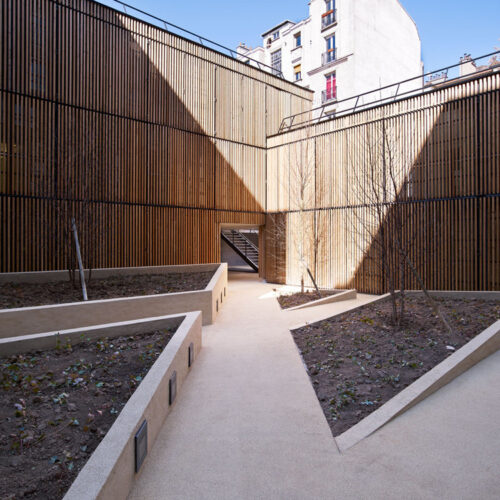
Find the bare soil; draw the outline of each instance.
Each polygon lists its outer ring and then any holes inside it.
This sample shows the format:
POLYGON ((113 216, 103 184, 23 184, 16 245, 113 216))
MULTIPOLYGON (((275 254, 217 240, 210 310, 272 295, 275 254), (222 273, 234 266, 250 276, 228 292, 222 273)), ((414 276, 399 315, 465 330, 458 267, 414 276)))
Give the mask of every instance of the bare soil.
POLYGON ((500 301, 437 299, 441 309, 447 316, 453 329, 452 335, 446 331, 424 297, 416 296, 407 298, 407 317, 404 327, 397 329, 390 325, 391 304, 388 299, 291 332, 306 364, 314 388, 334 436, 339 435, 368 415, 500 318, 500 301))
MULTIPOLYGON (((89 300, 107 299, 114 298, 202 290, 207 286, 214 273, 213 271, 203 272, 175 273, 150 275, 117 276, 101 279, 91 279, 87 286, 89 300)), ((77 302, 82 300, 82 293, 78 278, 73 285, 71 281, 36 284, 20 283, 22 284, 8 283, 0 285, 0 309, 24 307, 62 303, 77 302)))
POLYGON ((162 330, 146 334, 89 341, 74 346, 70 344, 62 345, 57 349, 20 355, 8 358, 0 358, 0 481, 0 499, 34 498, 61 499, 90 456, 107 432, 127 401, 174 334, 174 330, 162 330))
POLYGON ((277 299, 282 309, 286 309, 294 307, 323 298, 334 295, 340 292, 337 291, 325 290, 321 290, 321 296, 318 295, 316 291, 311 291, 299 292, 291 294, 278 296, 277 299))

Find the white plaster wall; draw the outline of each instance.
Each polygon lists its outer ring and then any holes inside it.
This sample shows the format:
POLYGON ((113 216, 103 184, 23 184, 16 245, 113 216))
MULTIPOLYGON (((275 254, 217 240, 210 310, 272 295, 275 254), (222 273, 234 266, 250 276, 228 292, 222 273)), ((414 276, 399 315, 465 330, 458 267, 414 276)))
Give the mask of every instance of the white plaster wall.
MULTIPOLYGON (((310 14, 309 18, 294 25, 290 25, 280 28, 280 38, 272 42, 270 49, 264 46, 269 35, 263 38, 263 47, 254 50, 247 55, 255 58, 259 50, 264 52, 263 59, 267 65, 271 65, 271 53, 281 48, 282 52, 282 72, 287 80, 294 81, 293 67, 300 62, 291 62, 301 57, 302 80, 299 84, 315 91, 313 107, 322 106, 321 93, 326 88, 325 75, 335 71, 337 82, 337 99, 342 100, 405 79, 414 77, 422 73, 420 38, 415 24, 397 0, 336 0, 336 13, 337 23, 325 30, 321 31, 321 17, 325 10, 325 0, 310 0, 309 6, 310 14), (337 63, 326 68, 321 68, 321 58, 326 49, 325 38, 331 34, 336 34, 337 63), (294 49, 294 36, 300 30, 302 37, 302 49, 294 49)), ((353 107, 355 100, 339 105, 331 105, 326 109, 339 110, 353 107)), ((400 89, 402 91, 412 89, 421 84, 418 80, 400 89)), ((370 95, 364 100, 373 101, 376 96, 370 95)), ((395 89, 387 91, 391 96, 395 89)))
MULTIPOLYGON (((354 51, 353 64, 354 90, 356 94, 368 91, 406 79, 414 77, 422 73, 420 40, 416 26, 413 21, 402 7, 398 0, 356 0, 353 4, 353 23, 356 27, 354 34, 354 51)), ((388 89, 382 96, 393 95, 395 89, 388 89)), ((373 96, 368 96, 368 100, 373 100, 373 96)), ((415 81, 414 86, 419 83, 415 81)))
POLYGON ((310 43, 311 29, 311 23, 309 18, 288 29, 284 36, 285 44, 286 62, 284 74, 285 78, 295 81, 293 68, 299 63, 301 66, 302 80, 298 83, 306 88, 309 84, 307 77, 307 73, 310 63, 311 47, 310 43), (301 32, 301 47, 295 47, 295 34, 301 32))
MULTIPOLYGON (((337 23, 321 32, 321 17, 325 10, 325 0, 311 0, 310 9, 311 17, 315 26, 312 36, 312 44, 315 49, 314 62, 314 68, 318 69, 321 65, 321 54, 326 51, 325 37, 335 34, 336 43, 336 55, 337 63, 310 76, 310 88, 316 91, 314 98, 313 107, 322 106, 321 91, 326 89, 325 76, 335 70, 337 83, 337 100, 352 96, 355 91, 355 83, 353 62, 354 42, 354 27, 353 2, 349 0, 336 0, 336 15, 337 23)), ((365 28, 362 26, 356 26, 357 31, 365 28)), ((331 106, 330 109, 339 109, 339 106, 331 106)))

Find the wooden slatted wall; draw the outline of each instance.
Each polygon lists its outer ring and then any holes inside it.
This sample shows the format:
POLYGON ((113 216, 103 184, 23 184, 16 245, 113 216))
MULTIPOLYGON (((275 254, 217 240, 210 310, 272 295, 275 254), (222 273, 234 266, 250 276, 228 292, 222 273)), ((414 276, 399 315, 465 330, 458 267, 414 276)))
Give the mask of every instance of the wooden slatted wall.
POLYGON ((77 217, 85 264, 94 267, 130 266, 212 262, 220 260, 220 223, 264 224, 266 200, 266 133, 275 130, 286 113, 310 108, 312 93, 218 53, 102 5, 86 0, 2 0, 0 7, 0 222, 0 272, 65 269, 72 253, 67 232, 70 217, 77 217))
MULTIPOLYGON (((412 256, 429 289, 500 290, 500 76, 498 72, 432 91, 427 94, 268 138, 268 212, 289 211, 287 196, 293 189, 289 184, 297 155, 293 149, 296 144, 310 143, 316 152, 312 163, 317 198, 310 208, 326 234, 319 247, 316 272, 320 287, 354 287, 363 292, 380 293, 388 290, 374 258, 377 251, 370 239, 370 225, 374 224, 373 208, 365 206, 368 201, 361 195, 370 179, 370 169, 375 155, 380 175, 383 143, 386 161, 390 153, 396 161, 399 191, 398 206, 404 221, 404 236, 407 241, 414 241, 412 256), (364 188, 355 187, 364 183, 364 188)), ((269 268, 268 278, 298 284, 304 272, 299 263, 291 241, 300 218, 293 210, 286 215, 287 242, 286 271, 276 274, 269 268)), ((407 287, 419 288, 413 277, 407 287)), ((388 201, 396 200, 394 191, 388 201)))

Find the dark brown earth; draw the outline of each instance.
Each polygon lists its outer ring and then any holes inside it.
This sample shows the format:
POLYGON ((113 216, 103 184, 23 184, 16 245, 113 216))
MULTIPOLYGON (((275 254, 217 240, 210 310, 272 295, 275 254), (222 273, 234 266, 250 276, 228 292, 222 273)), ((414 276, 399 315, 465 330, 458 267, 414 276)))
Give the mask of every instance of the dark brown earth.
POLYGON ((292 294, 279 296, 277 299, 282 309, 286 309, 294 307, 329 296, 339 293, 338 291, 321 290, 321 298, 316 291, 311 291, 299 292, 292 294))
POLYGON ((74 346, 67 344, 51 351, 37 352, 0 359, 0 499, 31 498, 57 499, 62 497, 116 418, 127 401, 171 338, 174 333, 174 329, 133 336, 90 341, 74 346))
POLYGON ((408 311, 405 327, 395 330, 390 324, 390 300, 384 301, 293 331, 292 334, 307 366, 312 383, 334 436, 339 435, 361 420, 500 318, 500 301, 438 299, 439 307, 445 312, 454 332, 449 334, 435 315, 424 297, 408 297, 407 307, 408 311))
MULTIPOLYGON (((203 272, 175 273, 167 274, 124 276, 116 276, 103 279, 91 279, 87 286, 89 300, 105 299, 143 295, 148 295, 199 290, 204 289, 208 284, 214 273, 213 271, 203 272)), ((71 281, 36 284, 20 284, 8 283, 0 285, 0 309, 34 306, 82 301, 82 295, 81 288, 77 277, 74 285, 71 281)))

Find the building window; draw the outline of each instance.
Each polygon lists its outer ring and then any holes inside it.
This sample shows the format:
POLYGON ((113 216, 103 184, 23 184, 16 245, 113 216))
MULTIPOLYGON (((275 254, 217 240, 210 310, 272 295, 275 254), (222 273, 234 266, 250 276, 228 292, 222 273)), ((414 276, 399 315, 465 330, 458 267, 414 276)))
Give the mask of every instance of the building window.
POLYGON ((302 45, 301 42, 301 33, 299 32, 294 35, 295 41, 295 47, 300 47, 302 45))
POLYGON ((279 31, 276 31, 272 33, 272 39, 275 40, 279 38, 279 31))
POLYGON ((336 73, 332 73, 325 76, 326 80, 326 89, 322 93, 322 102, 325 103, 334 100, 336 100, 337 96, 336 79, 336 73))
POLYGON ((330 36, 326 38, 325 37, 326 47, 326 52, 323 54, 322 59, 322 64, 325 65, 336 60, 335 34, 330 36))
POLYGON ((321 24, 322 30, 326 29, 332 25, 336 22, 336 18, 335 1, 333 0, 325 0, 326 7, 326 11, 322 16, 321 24))
POLYGON ((331 35, 325 39, 326 43, 326 48, 328 53, 329 52, 334 51, 335 47, 335 35, 331 35))
POLYGON ((277 75, 281 74, 281 49, 280 49, 272 53, 271 54, 271 66, 273 69, 273 75, 277 75))
POLYGON ((301 76, 301 64, 294 66, 294 79, 295 81, 299 81, 302 79, 301 76))

